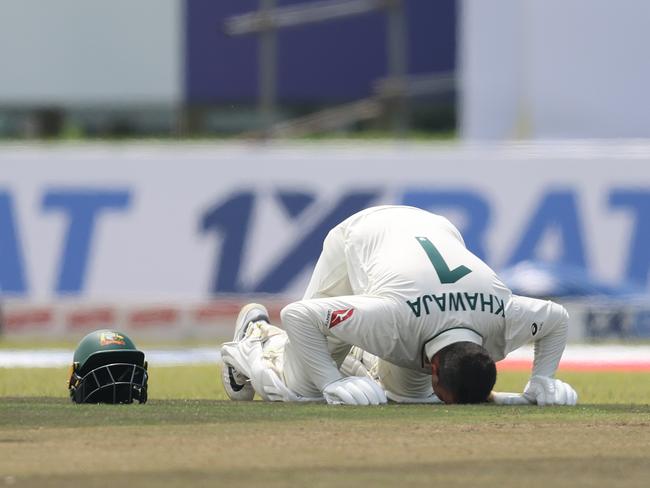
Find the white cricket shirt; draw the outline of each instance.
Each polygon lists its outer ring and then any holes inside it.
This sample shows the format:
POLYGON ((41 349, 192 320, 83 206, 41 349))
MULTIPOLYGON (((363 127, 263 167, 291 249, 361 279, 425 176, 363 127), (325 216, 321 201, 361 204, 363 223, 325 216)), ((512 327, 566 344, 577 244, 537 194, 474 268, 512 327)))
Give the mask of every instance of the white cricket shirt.
POLYGON ((343 359, 335 353, 340 344, 355 345, 393 364, 415 370, 430 371, 429 360, 439 350, 452 342, 471 341, 483 345, 495 361, 502 359, 511 351, 532 340, 538 341, 533 374, 553 376, 566 342, 568 316, 564 308, 552 302, 516 296, 503 284, 491 268, 467 249, 459 232, 446 218, 417 208, 401 206, 382 206, 368 209, 353 215, 329 232, 304 300, 288 305, 282 312, 282 321, 291 341, 290 354, 300 358, 289 362, 305 369, 296 375, 309 378, 318 390, 341 377, 335 364, 343 359))

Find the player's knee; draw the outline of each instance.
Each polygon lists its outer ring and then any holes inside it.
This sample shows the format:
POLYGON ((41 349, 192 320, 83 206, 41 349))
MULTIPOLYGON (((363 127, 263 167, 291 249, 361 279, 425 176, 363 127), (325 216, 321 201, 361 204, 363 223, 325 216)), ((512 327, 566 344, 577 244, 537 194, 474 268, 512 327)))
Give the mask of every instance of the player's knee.
POLYGON ((308 311, 306 306, 300 302, 293 302, 282 309, 280 313, 281 321, 285 329, 289 330, 294 325, 302 322, 308 318, 308 311))
POLYGON ((280 314, 281 321, 284 325, 285 321, 289 320, 294 317, 295 317, 296 313, 296 306, 294 302, 290 304, 283 307, 280 313, 280 314))

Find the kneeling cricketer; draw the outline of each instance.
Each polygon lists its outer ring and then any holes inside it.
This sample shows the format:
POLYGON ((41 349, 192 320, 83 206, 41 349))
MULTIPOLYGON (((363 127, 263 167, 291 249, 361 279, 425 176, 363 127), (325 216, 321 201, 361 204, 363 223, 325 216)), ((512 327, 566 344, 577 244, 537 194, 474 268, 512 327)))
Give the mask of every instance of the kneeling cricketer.
POLYGON ((234 340, 222 345, 222 379, 225 391, 232 400, 252 400, 255 394, 268 401, 325 401, 330 404, 375 405, 390 401, 402 403, 469 403, 492 402, 504 404, 576 405, 578 395, 570 385, 554 377, 566 343, 569 320, 566 310, 555 302, 514 295, 489 266, 468 250, 459 231, 447 219, 418 208, 402 206, 383 206, 366 209, 346 219, 329 232, 303 299, 286 306, 281 313, 282 328, 271 326, 266 308, 258 303, 245 306, 237 318, 234 340), (522 393, 500 393, 492 391, 496 380, 496 362, 528 342, 534 342, 534 360, 530 379, 522 393))

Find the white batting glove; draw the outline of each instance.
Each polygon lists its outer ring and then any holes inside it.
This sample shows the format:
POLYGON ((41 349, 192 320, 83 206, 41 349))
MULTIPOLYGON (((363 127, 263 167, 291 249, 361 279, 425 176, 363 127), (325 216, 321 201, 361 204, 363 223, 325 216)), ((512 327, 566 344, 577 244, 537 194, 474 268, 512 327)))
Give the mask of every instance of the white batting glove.
POLYGON ((519 393, 499 392, 494 391, 489 395, 488 401, 500 405, 533 405, 523 394, 519 393))
POLYGON ((366 376, 370 377, 370 373, 364 364, 358 359, 348 354, 345 358, 340 368, 340 372, 346 376, 359 376, 361 377, 366 376))
POLYGON ((327 385, 323 390, 323 394, 328 404, 363 405, 377 405, 387 403, 387 399, 384 391, 377 383, 368 377, 360 377, 355 376, 344 378, 333 382, 327 385))
POLYGON ((524 389, 523 396, 532 403, 542 406, 547 405, 576 405, 578 396, 575 390, 568 384, 560 380, 541 376, 532 376, 524 389))

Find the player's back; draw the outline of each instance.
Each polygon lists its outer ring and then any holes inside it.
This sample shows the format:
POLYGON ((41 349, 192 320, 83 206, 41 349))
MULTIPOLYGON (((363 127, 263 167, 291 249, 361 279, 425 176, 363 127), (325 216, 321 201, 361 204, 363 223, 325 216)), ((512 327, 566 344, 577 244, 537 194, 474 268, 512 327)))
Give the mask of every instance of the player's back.
POLYGON ((346 254, 348 261, 350 282, 355 293, 408 298, 415 295, 459 291, 491 292, 497 279, 492 269, 467 249, 458 230, 445 218, 417 208, 402 206, 384 206, 371 208, 354 215, 343 223, 346 240, 346 254))
POLYGON ((388 206, 371 208, 353 216, 340 225, 345 237, 345 249, 349 281, 355 295, 375 296, 387 299, 392 305, 383 304, 381 320, 367 320, 360 313, 352 342, 380 357, 398 365, 413 368, 421 366, 421 353, 423 346, 443 332, 450 329, 471 329, 483 338, 495 335, 502 338, 505 324, 505 308, 512 293, 498 278, 491 268, 466 248, 459 232, 446 218, 413 207, 388 206))

